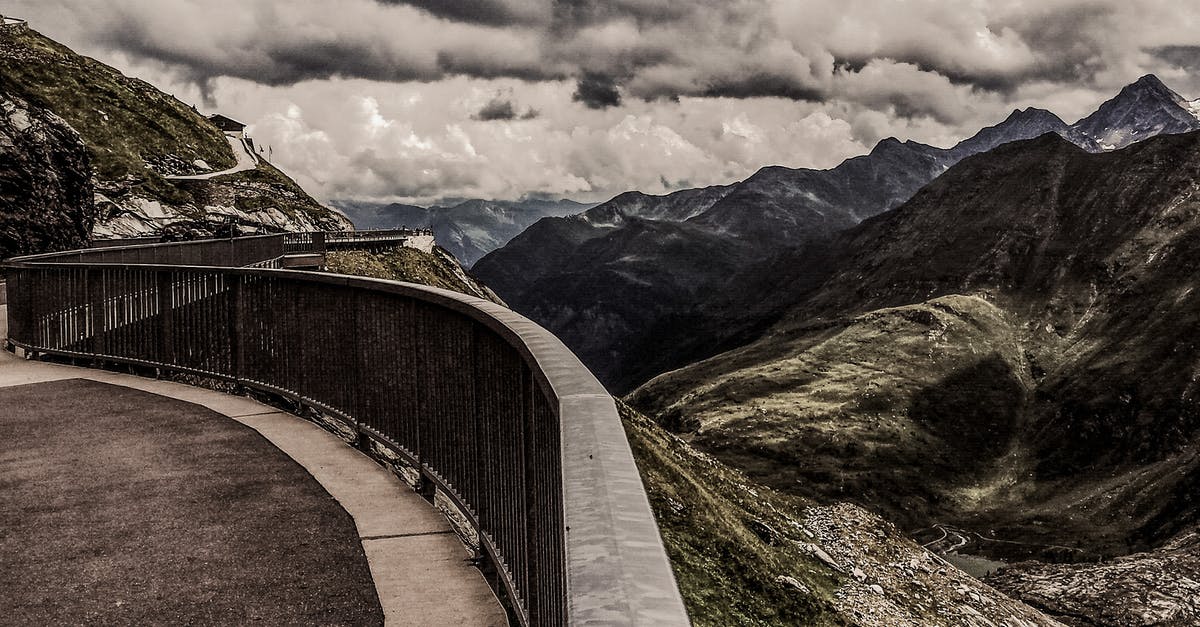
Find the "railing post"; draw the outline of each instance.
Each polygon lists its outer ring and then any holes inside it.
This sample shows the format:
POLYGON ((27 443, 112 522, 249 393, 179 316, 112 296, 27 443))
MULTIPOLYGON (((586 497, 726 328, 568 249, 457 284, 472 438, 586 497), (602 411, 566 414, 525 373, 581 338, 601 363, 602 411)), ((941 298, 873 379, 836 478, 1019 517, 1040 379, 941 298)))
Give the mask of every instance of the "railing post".
POLYGON ((239 274, 226 274, 228 293, 228 327, 230 370, 229 374, 239 382, 243 379, 243 370, 242 313, 243 307, 242 298, 243 276, 239 274))
POLYGON ((312 233, 312 239, 314 252, 318 252, 322 253, 326 252, 326 234, 322 231, 318 231, 312 233))
POLYGON ((92 352, 98 355, 103 355, 106 349, 104 324, 105 320, 105 307, 104 270, 100 268, 86 268, 84 275, 84 279, 87 284, 87 290, 90 307, 90 320, 89 324, 92 335, 92 352))
POLYGON ((161 270, 156 273, 158 310, 160 321, 159 346, 159 362, 166 364, 174 364, 173 311, 172 297, 173 285, 171 271, 161 270))

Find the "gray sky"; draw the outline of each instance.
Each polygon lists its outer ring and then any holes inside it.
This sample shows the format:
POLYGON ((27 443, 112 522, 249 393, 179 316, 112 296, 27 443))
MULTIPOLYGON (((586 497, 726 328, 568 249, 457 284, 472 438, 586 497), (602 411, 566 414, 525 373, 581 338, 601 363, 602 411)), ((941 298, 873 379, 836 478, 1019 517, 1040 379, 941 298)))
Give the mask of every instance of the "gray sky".
POLYGON ((318 198, 426 202, 441 197, 513 198, 532 193, 598 201, 632 188, 651 193, 740 180, 765 164, 826 168, 890 135, 944 146, 1002 119, 1015 107, 1042 106, 1072 122, 1143 74, 1153 72, 1186 97, 1200 97, 1200 3, 1165 0, 398 0, 15 0, 0 11, 27 18, 35 29, 200 106, 250 123, 257 141, 274 146, 276 160, 318 198))

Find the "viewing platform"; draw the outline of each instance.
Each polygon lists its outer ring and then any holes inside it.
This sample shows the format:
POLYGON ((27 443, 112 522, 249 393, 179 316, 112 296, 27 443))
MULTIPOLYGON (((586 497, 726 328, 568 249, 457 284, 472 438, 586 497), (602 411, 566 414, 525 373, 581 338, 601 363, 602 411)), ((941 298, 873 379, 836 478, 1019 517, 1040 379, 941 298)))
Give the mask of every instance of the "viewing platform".
POLYGON ((14 478, 3 495, 7 534, 0 544, 7 590, 0 607, 30 622, 151 622, 143 612, 156 603, 171 610, 166 622, 327 624, 498 625, 688 625, 687 615, 613 399, 570 351, 553 335, 502 305, 423 285, 278 268, 288 255, 318 254, 333 246, 372 246, 389 239, 316 233, 104 247, 7 260, 0 395, 4 428, 21 433, 0 445, 0 476, 14 478))

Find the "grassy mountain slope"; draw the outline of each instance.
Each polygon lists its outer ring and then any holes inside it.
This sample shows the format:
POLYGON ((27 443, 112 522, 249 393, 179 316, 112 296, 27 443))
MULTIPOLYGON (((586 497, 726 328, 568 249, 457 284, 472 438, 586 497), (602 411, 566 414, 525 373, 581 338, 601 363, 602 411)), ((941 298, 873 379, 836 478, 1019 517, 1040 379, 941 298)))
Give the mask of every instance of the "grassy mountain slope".
POLYGON ((894 626, 979 625, 1051 625, 1058 624, 1024 604, 1012 600, 958 570, 902 536, 896 528, 864 510, 849 504, 821 505, 753 483, 744 474, 695 449, 623 403, 617 403, 690 616, 697 626, 758 625, 837 625, 894 626))
MULTIPOLYGON (((1008 559, 1086 560, 1154 549, 1200 519, 1193 494, 1200 477, 1200 404, 1195 329, 1200 322, 1200 298, 1193 285, 1200 263, 1200 133, 1157 137, 1113 153, 1089 154, 1054 136, 1013 144, 963 161, 898 209, 848 231, 820 258, 797 258, 799 267, 828 267, 824 278, 798 278, 795 307, 758 342, 660 377, 633 393, 631 403, 688 436, 701 448, 788 492, 865 504, 914 532, 945 522, 963 529, 964 551, 1008 559)), ((920 537, 935 540, 941 529, 926 529, 920 537)))
POLYGON ((194 109, 139 79, 127 77, 107 65, 78 54, 32 30, 24 33, 0 37, 0 77, 7 87, 31 102, 56 113, 80 133, 90 153, 100 215, 99 231, 130 235, 159 232, 166 228, 200 234, 210 233, 231 221, 250 230, 280 231, 319 228, 345 229, 349 224, 339 215, 318 203, 279 170, 261 161, 254 170, 198 181, 171 181, 165 177, 231 169, 237 162, 225 135, 194 109), (208 169, 196 164, 202 160, 208 169))
POLYGON ((54 111, 82 135, 91 154, 96 178, 105 181, 119 181, 131 176, 144 181, 144 187, 169 197, 173 187, 160 176, 165 173, 185 173, 196 159, 207 161, 216 170, 233 167, 235 160, 222 133, 190 107, 141 80, 127 77, 100 62, 76 54, 68 48, 30 29, 24 34, 0 38, 4 61, 2 75, 31 100, 54 111))
POLYGON ((1030 385, 1023 357, 1006 314, 978 297, 950 296, 919 304, 880 310, 807 328, 796 338, 777 338, 767 346, 756 344, 657 380, 631 395, 630 401, 676 431, 694 432, 694 443, 704 450, 719 451, 722 459, 775 487, 814 498, 846 498, 885 509, 903 527, 919 526, 968 477, 985 475, 1019 426, 1016 416, 1030 385), (954 411, 971 413, 968 429, 954 411))

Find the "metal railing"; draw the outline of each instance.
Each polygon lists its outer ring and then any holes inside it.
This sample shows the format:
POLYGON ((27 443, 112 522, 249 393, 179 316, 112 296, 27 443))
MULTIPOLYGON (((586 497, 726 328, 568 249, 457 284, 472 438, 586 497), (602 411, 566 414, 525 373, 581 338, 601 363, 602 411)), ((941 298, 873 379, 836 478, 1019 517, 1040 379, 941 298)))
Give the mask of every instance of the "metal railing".
POLYGON ((512 311, 488 301, 426 286, 311 272, 211 266, 249 264, 274 258, 285 245, 281 235, 233 240, 84 251, 19 258, 3 265, 8 277, 9 344, 35 356, 46 355, 139 365, 221 379, 285 397, 337 418, 353 428, 364 446, 383 447, 402 459, 453 502, 478 533, 482 552, 495 569, 498 590, 521 625, 606 624, 685 625, 688 620, 612 397, 554 335, 512 311))
POLYGON ((285 243, 292 237, 311 234, 302 233, 298 234, 281 234, 219 239, 208 239, 162 244, 138 244, 122 246, 105 245, 101 247, 21 257, 20 261, 27 263, 52 262, 57 263, 68 262, 94 264, 159 264, 209 266, 244 266, 281 256, 285 253, 285 243))
POLYGON ((432 231, 424 230, 398 229, 382 229, 378 230, 327 232, 325 236, 325 245, 328 250, 372 248, 373 249, 401 244, 411 238, 419 236, 432 236, 432 231))

